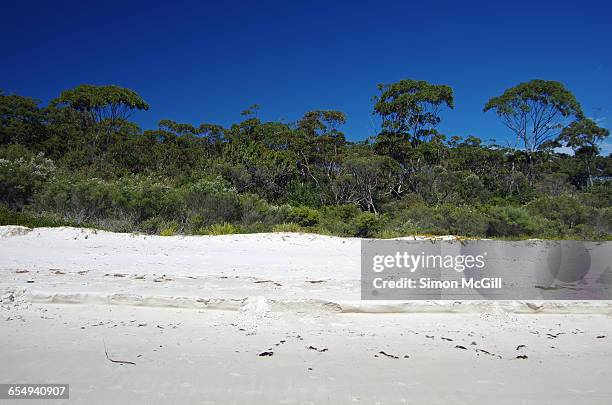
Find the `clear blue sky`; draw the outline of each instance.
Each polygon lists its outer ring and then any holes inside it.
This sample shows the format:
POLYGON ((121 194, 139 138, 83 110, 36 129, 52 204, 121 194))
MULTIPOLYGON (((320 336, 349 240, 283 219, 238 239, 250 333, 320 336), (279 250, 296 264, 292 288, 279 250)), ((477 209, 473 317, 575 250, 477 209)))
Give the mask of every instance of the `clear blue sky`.
POLYGON ((612 7, 605 2, 579 1, 507 1, 465 2, 459 1, 337 2, 333 1, 163 2, 100 1, 5 2, 2 7, 1 36, 0 89, 48 101, 62 90, 84 83, 115 84, 137 90, 152 108, 133 117, 144 129, 153 128, 162 117, 195 124, 206 122, 227 125, 240 119, 239 112, 255 102, 261 105, 261 119, 293 121, 311 109, 336 109, 346 112, 349 121, 343 129, 349 138, 357 141, 373 134, 378 121, 370 114, 377 83, 412 78, 453 86, 457 108, 444 114, 440 130, 447 135, 474 135, 502 140, 509 135, 493 113, 481 113, 486 99, 517 83, 535 78, 561 81, 579 98, 587 115, 601 119, 600 124, 609 128, 612 120, 612 7))

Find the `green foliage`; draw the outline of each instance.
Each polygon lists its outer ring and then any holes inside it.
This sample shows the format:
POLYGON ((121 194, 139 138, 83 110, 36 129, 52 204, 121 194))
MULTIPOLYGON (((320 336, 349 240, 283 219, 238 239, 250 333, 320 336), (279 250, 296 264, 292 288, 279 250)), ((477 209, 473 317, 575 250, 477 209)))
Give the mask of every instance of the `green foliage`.
POLYGON ((598 183, 586 189, 581 193, 575 196, 580 200, 581 204, 598 208, 612 207, 612 182, 604 182, 598 183))
POLYGON ((35 192, 48 180, 55 169, 55 166, 51 160, 44 158, 41 153, 35 155, 20 145, 11 145, 7 147, 0 147, 0 202, 14 208, 21 208, 25 205, 30 202, 35 192))
POLYGON ((599 127, 592 119, 584 118, 573 122, 562 130, 560 136, 560 140, 565 143, 565 145, 577 151, 582 148, 592 148, 594 153, 598 153, 598 147, 599 143, 609 136, 609 129, 599 127))
MULTIPOLYGON (((153 216, 142 221, 138 226, 138 230, 145 233, 154 235, 157 234, 161 234, 165 230, 169 228, 174 228, 176 224, 173 224, 162 217, 158 216, 153 216)), ((137 224, 135 223, 131 223, 132 231, 136 231, 137 224)))
POLYGON ((15 144, 34 145, 45 140, 48 131, 45 126, 46 112, 38 107, 39 102, 33 99, 16 95, 4 95, 0 89, 0 145, 7 144, 15 144))
POLYGON ((319 223, 320 217, 319 212, 313 209, 306 207, 294 207, 289 210, 287 217, 288 220, 297 224, 300 226, 307 227, 315 226, 319 223))
POLYGON ((583 115, 580 105, 573 94, 566 89, 561 83, 554 81, 532 80, 529 82, 521 83, 513 87, 508 89, 500 96, 491 98, 485 106, 484 110, 496 109, 499 114, 520 114, 524 112, 528 113, 533 112, 534 103, 541 105, 549 105, 557 110, 564 116, 574 115, 579 116, 583 115))
POLYGON ((254 194, 243 194, 238 197, 241 205, 241 217, 240 221, 241 225, 251 229, 255 226, 268 228, 270 225, 281 223, 287 220, 288 214, 290 207, 285 205, 281 206, 272 205, 262 198, 254 194))
POLYGON ((330 234, 340 236, 356 236, 355 218, 362 213, 361 209, 357 206, 353 205, 342 205, 338 206, 331 206, 321 207, 319 210, 321 216, 318 227, 318 231, 325 234, 330 234))
MULTIPOLYGON (((77 224, 62 220, 50 215, 33 214, 26 212, 15 212, 0 204, 0 226, 7 225, 18 225, 31 228, 44 227, 76 226, 77 224)), ((79 225, 82 226, 87 227, 87 225, 79 225)))
POLYGON ((593 187, 593 176, 595 171, 594 162, 596 157, 600 151, 599 146, 604 139, 609 136, 609 130, 598 126, 593 120, 585 118, 574 122, 562 130, 558 140, 574 150, 575 155, 582 160, 586 168, 588 179, 588 185, 593 187))
POLYGON ((345 163, 347 171, 353 176, 350 181, 354 188, 355 196, 362 207, 375 213, 377 212, 376 204, 382 198, 383 194, 390 192, 399 176, 400 169, 397 163, 389 157, 383 156, 359 156, 348 158, 345 163))
POLYGON ((161 236, 172 236, 176 234, 178 230, 178 228, 176 225, 172 225, 160 231, 159 234, 161 236))
POLYGON ((546 196, 535 200, 527 205, 527 209, 534 215, 540 216, 561 225, 560 228, 564 229, 564 234, 571 237, 598 238, 603 235, 611 233, 612 229, 612 218, 610 215, 610 206, 602 208, 597 208, 585 205, 578 199, 574 196, 566 194, 558 196, 546 196))
POLYGON ((229 221, 230 222, 238 221, 242 215, 242 207, 240 198, 236 191, 219 178, 213 180, 201 179, 193 183, 187 184, 180 189, 182 211, 188 220, 188 224, 194 229, 196 229, 217 223, 229 221))
POLYGON ((299 128, 305 131, 310 137, 329 135, 327 136, 341 135, 336 130, 337 127, 346 123, 346 118, 345 114, 339 111, 329 110, 319 110, 307 112, 304 116, 298 123, 299 128))
POLYGON ((180 215, 180 190, 173 188, 154 178, 130 176, 110 181, 95 178, 77 177, 64 174, 57 176, 50 180, 36 196, 33 206, 44 212, 51 212, 62 213, 66 219, 76 223, 95 222, 105 218, 122 218, 136 223, 157 215, 163 215, 174 218, 180 215))
POLYGON ((192 124, 162 119, 156 129, 143 131, 128 119, 131 113, 149 107, 134 91, 118 87, 83 85, 64 92, 47 107, 39 107, 38 102, 25 97, 0 94, 0 221, 7 224, 91 226, 121 232, 145 232, 151 234, 219 234, 282 231, 365 237, 396 237, 418 234, 448 234, 513 238, 531 237, 607 239, 612 232, 612 156, 601 156, 599 146, 609 131, 584 117, 576 98, 559 83, 538 80, 520 84, 491 99, 484 109, 496 111, 522 143, 521 148, 500 146, 473 136, 447 136, 437 131, 441 108, 454 108, 452 88, 411 79, 380 87, 374 111, 384 120, 381 134, 362 142, 348 142, 341 130, 347 116, 336 110, 310 110, 294 123, 261 121, 257 114, 258 106, 250 106, 242 121, 227 128, 210 123, 192 124), (562 144, 574 149, 574 155, 556 153, 553 147, 562 144), (572 118, 577 119, 565 129, 561 127, 572 118))
POLYGON ((270 150, 260 143, 248 142, 250 143, 231 143, 224 148, 223 155, 224 165, 220 166, 221 172, 225 178, 237 186, 239 192, 257 192, 270 199, 277 199, 286 189, 297 174, 295 163, 295 158, 291 152, 282 150, 270 150))
POLYGON ((355 236, 367 238, 368 237, 373 237, 380 228, 380 217, 372 213, 367 212, 363 212, 354 218, 355 232, 355 236))
POLYGON ((122 118, 127 118, 128 113, 132 110, 148 110, 149 106, 137 93, 132 90, 113 85, 105 86, 99 86, 85 84, 75 87, 74 89, 63 91, 59 98, 53 100, 50 104, 54 107, 65 105, 79 111, 87 112, 98 122, 108 119, 113 121, 122 118))
POLYGON ((380 95, 375 98, 376 103, 373 111, 382 117, 383 123, 383 129, 389 132, 410 137, 410 143, 415 147, 423 138, 432 134, 432 129, 440 123, 439 111, 441 107, 446 106, 450 108, 454 108, 453 90, 447 85, 434 85, 424 81, 418 81, 410 79, 406 79, 392 84, 378 84, 380 95))
POLYGON ((214 224, 210 226, 203 230, 197 232, 197 234, 204 235, 224 235, 240 233, 239 228, 230 223, 224 222, 219 224, 214 224))
POLYGON ((575 96, 560 83, 555 81, 534 80, 519 84, 506 90, 501 96, 491 98, 486 104, 483 111, 495 110, 498 116, 502 119, 506 126, 512 130, 523 144, 525 151, 532 152, 541 149, 549 145, 549 141, 554 140, 563 127, 561 119, 569 117, 583 118, 583 113, 581 107, 575 96))
POLYGON ((422 203, 418 203, 406 208, 402 209, 395 213, 385 229, 388 235, 401 236, 419 234, 450 235, 475 236, 485 236, 488 225, 488 219, 486 215, 479 210, 469 206, 458 206, 450 204, 446 204, 436 207, 431 207, 422 203))
POLYGON ((540 218, 532 216, 525 208, 517 206, 494 206, 488 208, 487 212, 490 217, 489 225, 487 231, 487 236, 518 237, 525 237, 537 234, 539 230, 545 226, 544 221, 540 218))

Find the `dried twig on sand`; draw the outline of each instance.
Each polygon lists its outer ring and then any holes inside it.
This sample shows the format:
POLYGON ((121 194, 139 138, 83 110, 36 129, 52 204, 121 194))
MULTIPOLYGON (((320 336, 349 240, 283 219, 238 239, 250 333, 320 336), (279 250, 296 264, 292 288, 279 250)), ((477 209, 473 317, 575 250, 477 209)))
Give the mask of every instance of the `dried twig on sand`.
MULTIPOLYGON (((392 354, 389 354, 383 351, 380 351, 379 354, 386 356, 386 357, 395 359, 399 359, 399 357, 392 354)), ((376 354, 375 357, 378 357, 376 354)))
POLYGON ((324 352, 328 351, 328 348, 322 348, 320 349, 311 345, 306 347, 308 348, 306 349, 313 350, 319 352, 324 352))
POLYGON ((110 361, 114 363, 123 364, 127 364, 136 365, 136 363, 128 361, 116 360, 113 359, 109 357, 109 356, 105 342, 103 341, 105 352, 106 358, 110 361))

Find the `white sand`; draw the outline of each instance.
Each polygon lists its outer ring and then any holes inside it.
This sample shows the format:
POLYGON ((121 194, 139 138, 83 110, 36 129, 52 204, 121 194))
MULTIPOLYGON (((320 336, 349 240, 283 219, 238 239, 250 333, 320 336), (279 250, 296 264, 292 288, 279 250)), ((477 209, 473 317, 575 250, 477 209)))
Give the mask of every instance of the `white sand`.
POLYGON ((612 399, 612 326, 609 303, 528 303, 369 303, 359 302, 359 240, 311 235, 283 234, 236 235, 213 237, 150 237, 66 228, 25 230, 14 227, 0 227, 0 365, 0 383, 71 383, 71 403, 207 403, 533 403, 604 404, 612 399), (105 357, 104 344, 112 359, 130 361, 137 365, 112 363, 105 357), (273 356, 261 357, 258 353, 272 351, 273 356))

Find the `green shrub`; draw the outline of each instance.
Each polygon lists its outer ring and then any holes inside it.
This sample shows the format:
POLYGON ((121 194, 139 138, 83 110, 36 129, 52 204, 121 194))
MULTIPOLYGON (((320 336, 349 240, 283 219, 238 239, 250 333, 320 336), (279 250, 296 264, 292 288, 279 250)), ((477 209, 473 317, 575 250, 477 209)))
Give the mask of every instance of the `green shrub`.
POLYGON ((225 222, 220 224, 214 224, 198 232, 198 234, 205 235, 223 235, 234 234, 239 233, 239 228, 234 225, 230 223, 225 222))
POLYGON ((378 216, 372 213, 364 212, 354 218, 355 235, 359 237, 365 237, 363 238, 373 237, 376 232, 380 229, 380 220, 378 216))
POLYGON ((460 184, 459 193, 463 199, 464 203, 468 203, 472 204, 485 202, 489 195, 489 193, 481 179, 475 174, 468 172, 467 176, 461 180, 460 184))
POLYGON ((120 219, 122 218, 103 218, 95 221, 95 224, 92 226, 98 229, 108 230, 109 231, 123 233, 134 233, 143 231, 132 219, 128 218, 120 219))
POLYGON ((550 196, 538 198, 527 205, 527 209, 532 213, 551 220, 556 220, 566 224, 570 229, 580 224, 593 224, 595 220, 596 214, 594 209, 585 206, 572 196, 566 195, 551 197, 550 196))
POLYGON ((438 209, 439 214, 437 224, 439 228, 448 234, 466 236, 481 236, 485 235, 488 228, 488 218, 484 213, 474 207, 462 206, 444 205, 438 209))
POLYGON ((607 207, 599 210, 599 214, 600 222, 598 223, 598 227, 602 233, 612 234, 612 207, 607 207))
POLYGON ((115 180, 105 180, 94 178, 85 178, 65 174, 52 178, 35 197, 33 206, 38 210, 57 213, 76 223, 93 223, 105 219, 113 219, 130 220, 137 223, 156 216, 161 216, 167 220, 173 220, 181 214, 181 197, 179 190, 161 182, 155 178, 142 176, 129 176, 115 180))
POLYGON ((256 222, 246 225, 238 225, 237 227, 239 231, 235 233, 247 234, 254 233, 267 233, 272 232, 272 226, 261 222, 256 222))
POLYGON ((317 228, 317 232, 324 234, 331 234, 337 236, 356 236, 356 231, 354 222, 354 218, 362 213, 361 209, 354 205, 343 205, 341 206, 330 206, 324 207, 319 210, 319 222, 317 228))
POLYGON ((275 224, 285 222, 288 215, 289 207, 284 205, 282 206, 278 206, 272 205, 262 198, 254 194, 245 194, 240 196, 240 201, 242 213, 240 221, 243 226, 250 226, 254 224, 260 223, 266 226, 270 227, 275 224))
POLYGON ((417 194, 413 193, 408 193, 398 200, 394 201, 390 201, 386 203, 381 205, 380 212, 387 213, 394 215, 401 211, 418 206, 423 206, 425 203, 421 196, 417 194))
POLYGON ((589 187, 581 193, 576 196, 585 205, 597 208, 601 208, 612 207, 612 181, 606 181, 608 182, 597 183, 590 187, 589 187))
POLYGON ((476 208, 468 206, 456 206, 448 203, 438 207, 431 207, 417 203, 408 208, 403 209, 389 215, 390 219, 384 229, 386 231, 385 235, 404 236, 419 234, 445 235, 449 234, 467 236, 484 236, 488 228, 488 218, 485 213, 476 208))
POLYGON ((64 221, 51 215, 33 214, 22 212, 15 212, 0 204, 0 226, 5 225, 18 225, 31 228, 42 227, 76 226, 77 225, 68 221, 64 221))
POLYGON ((564 173, 545 173, 547 174, 542 174, 534 186, 538 192, 542 193, 546 195, 555 196, 559 196, 565 194, 570 193, 575 191, 575 187, 570 183, 568 174, 564 173))
POLYGON ((516 237, 519 236, 534 236, 538 234, 538 231, 543 231, 545 219, 532 215, 528 210, 523 207, 515 206, 496 206, 488 208, 488 212, 490 218, 486 236, 516 237))
POLYGON ((178 228, 176 225, 173 225, 169 226, 160 231, 160 236, 172 236, 177 234, 178 228))
POLYGON ((349 221, 363 212, 361 210, 357 205, 340 205, 338 206, 328 206, 323 209, 324 216, 328 218, 332 217, 338 220, 343 221, 349 221))
POLYGON ((55 169, 53 162, 45 157, 41 154, 36 155, 19 145, 11 145, 7 147, 0 148, 0 203, 4 204, 12 208, 21 208, 32 201, 33 196, 48 179, 52 174, 55 169))
POLYGON ((412 235, 420 233, 430 233, 434 227, 431 221, 434 211, 434 209, 427 206, 421 202, 413 201, 412 203, 404 206, 400 205, 395 209, 391 210, 387 209, 387 214, 388 220, 385 225, 381 230, 380 237, 398 237, 412 235))
POLYGON ((143 232, 150 234, 160 234, 162 230, 166 228, 168 224, 164 219, 158 216, 156 216, 147 219, 141 222, 137 227, 143 232))
POLYGON ((306 207, 294 207, 289 210, 287 217, 289 221, 299 224, 300 226, 307 227, 314 226, 318 224, 320 219, 320 213, 314 209, 306 207))
POLYGON ((243 212, 240 197, 236 191, 220 179, 200 179, 197 182, 185 185, 181 190, 182 198, 182 203, 187 214, 200 219, 199 223, 195 223, 193 227, 201 227, 223 222, 235 222, 241 219, 243 212))

